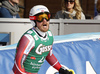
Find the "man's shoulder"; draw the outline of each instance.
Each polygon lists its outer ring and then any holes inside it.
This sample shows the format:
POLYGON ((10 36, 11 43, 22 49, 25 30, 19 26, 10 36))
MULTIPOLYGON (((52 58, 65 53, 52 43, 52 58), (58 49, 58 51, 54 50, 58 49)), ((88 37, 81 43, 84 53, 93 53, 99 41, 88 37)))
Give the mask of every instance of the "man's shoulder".
POLYGON ((52 32, 49 30, 47 32, 49 36, 53 36, 52 32))
POLYGON ((1 6, 0 8, 0 12, 3 13, 9 13, 8 9, 5 8, 1 6))
POLYGON ((3 10, 7 10, 7 9, 1 6, 0 9, 3 10))
POLYGON ((30 34, 34 33, 34 30, 32 28, 30 29, 25 32, 26 34, 30 34))
POLYGON ((7 17, 12 18, 12 16, 9 11, 10 10, 5 9, 7 8, 1 7, 0 8, 0 17, 2 17, 9 18, 7 17))

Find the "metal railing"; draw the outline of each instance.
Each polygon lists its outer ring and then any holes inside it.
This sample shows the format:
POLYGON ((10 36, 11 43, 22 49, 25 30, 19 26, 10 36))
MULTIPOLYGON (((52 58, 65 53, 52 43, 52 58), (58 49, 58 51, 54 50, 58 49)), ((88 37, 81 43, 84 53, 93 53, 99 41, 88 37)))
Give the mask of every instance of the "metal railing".
MULTIPOLYGON (((100 32, 100 21, 98 20, 75 20, 61 19, 51 19, 50 22, 50 29, 52 32, 54 36, 61 35, 63 35, 75 33, 81 33, 96 32, 100 32)), ((32 26, 29 19, 27 18, 0 18, 0 32, 13 32, 13 41, 14 39, 13 43, 10 44, 17 43, 23 33, 27 30, 32 27, 32 26)))

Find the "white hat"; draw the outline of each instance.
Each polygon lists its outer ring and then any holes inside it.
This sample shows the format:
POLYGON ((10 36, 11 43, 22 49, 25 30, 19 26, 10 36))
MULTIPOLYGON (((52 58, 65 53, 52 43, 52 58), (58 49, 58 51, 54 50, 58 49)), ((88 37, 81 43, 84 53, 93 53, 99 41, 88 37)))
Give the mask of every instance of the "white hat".
MULTIPOLYGON (((43 5, 37 5, 32 8, 31 9, 29 15, 30 16, 34 16, 40 13, 42 13, 46 12, 50 13, 47 7, 43 5)), ((35 22, 31 20, 31 23, 34 27, 36 23, 35 22)))

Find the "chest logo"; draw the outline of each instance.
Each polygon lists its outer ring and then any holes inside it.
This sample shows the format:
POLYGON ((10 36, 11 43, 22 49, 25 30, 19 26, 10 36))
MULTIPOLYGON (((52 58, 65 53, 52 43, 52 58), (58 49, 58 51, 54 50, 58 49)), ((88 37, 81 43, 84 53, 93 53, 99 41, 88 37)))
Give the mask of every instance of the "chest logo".
POLYGON ((53 45, 46 46, 42 44, 40 44, 37 48, 35 52, 40 55, 42 55, 42 53, 49 51, 50 51, 50 50, 52 46, 53 45))

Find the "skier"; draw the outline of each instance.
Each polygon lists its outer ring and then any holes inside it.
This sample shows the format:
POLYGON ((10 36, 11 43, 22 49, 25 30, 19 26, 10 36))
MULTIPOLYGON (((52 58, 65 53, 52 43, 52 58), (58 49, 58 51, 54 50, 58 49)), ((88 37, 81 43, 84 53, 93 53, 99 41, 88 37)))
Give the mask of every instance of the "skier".
POLYGON ((50 13, 48 9, 48 8, 42 5, 37 5, 35 6, 30 10, 29 17, 33 26, 33 27, 24 33, 19 41, 17 46, 16 51, 15 61, 13 69, 14 74, 38 74, 38 72, 45 59, 47 60, 49 64, 53 66, 53 67, 59 71, 59 73, 64 74, 73 74, 73 72, 68 70, 61 66, 61 65, 53 54, 52 51, 53 40, 53 36, 50 30, 49 31, 49 27, 50 13))

